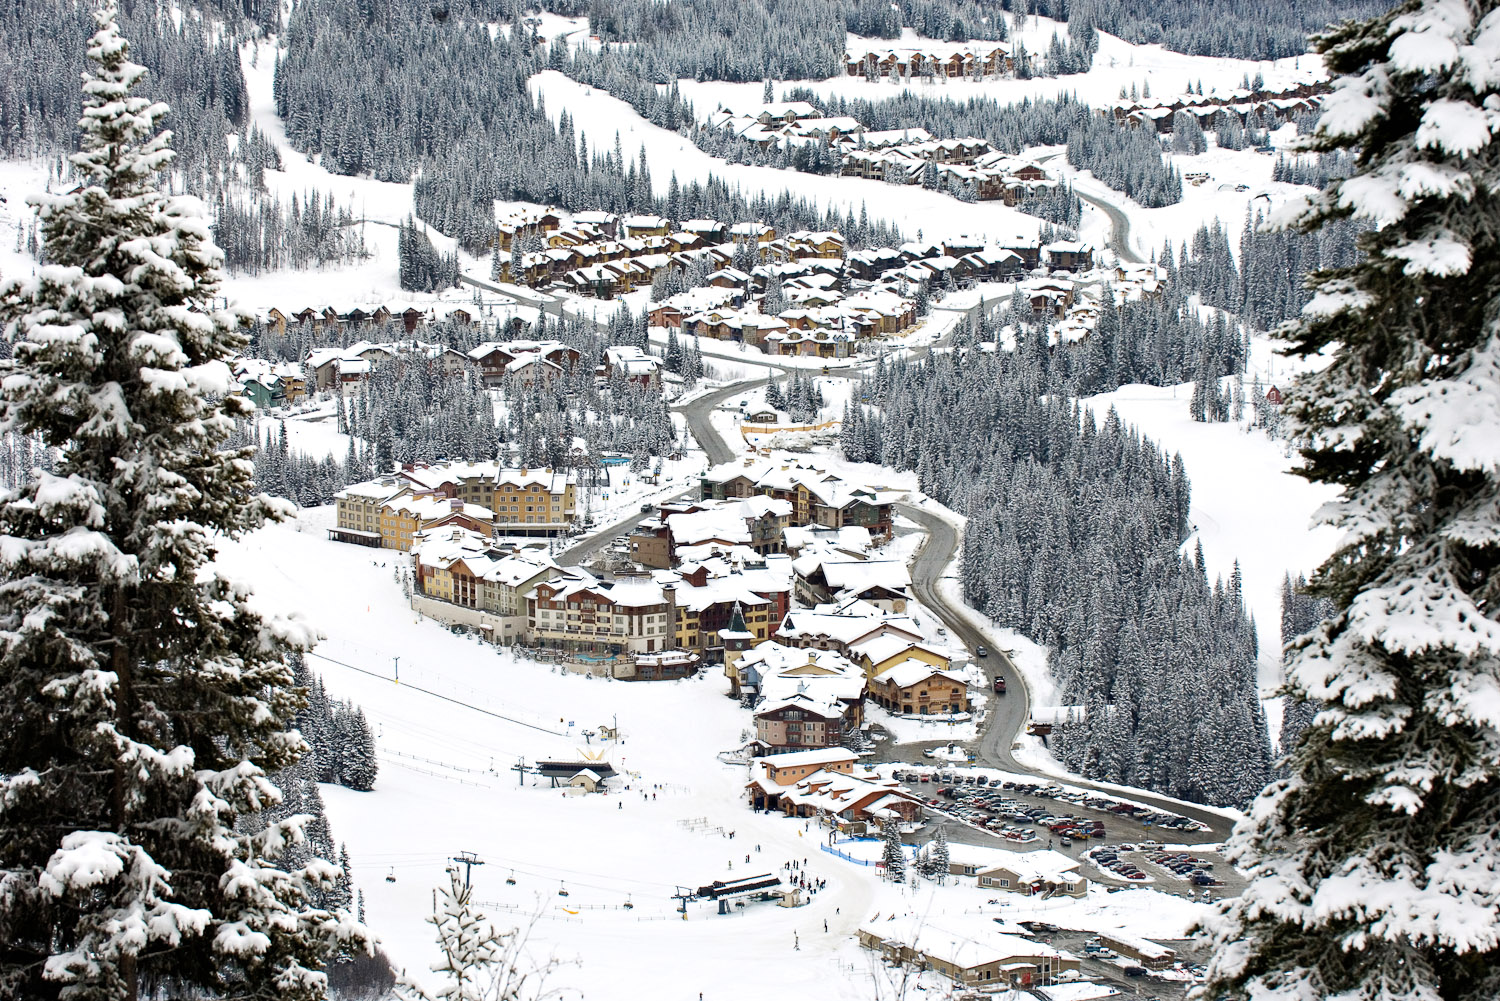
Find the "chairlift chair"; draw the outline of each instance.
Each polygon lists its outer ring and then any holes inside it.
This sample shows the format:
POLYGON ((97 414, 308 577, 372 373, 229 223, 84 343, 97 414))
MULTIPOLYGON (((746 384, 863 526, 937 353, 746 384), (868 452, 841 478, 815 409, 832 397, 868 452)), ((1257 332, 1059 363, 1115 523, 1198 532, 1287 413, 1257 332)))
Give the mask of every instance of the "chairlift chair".
POLYGON ((397 882, 395 877, 393 867, 391 867, 385 879, 386 882, 391 883, 397 882))
POLYGON ((508 885, 516 885, 517 882, 514 876, 514 871, 512 870, 510 875, 506 878, 505 883, 508 885))
POLYGON ((565 884, 560 884, 560 888, 557 894, 561 897, 567 897, 570 895, 566 888, 565 889, 565 884))
POLYGON ((633 903, 632 903, 629 895, 627 895, 627 901, 622 905, 626 909, 633 909, 633 903))

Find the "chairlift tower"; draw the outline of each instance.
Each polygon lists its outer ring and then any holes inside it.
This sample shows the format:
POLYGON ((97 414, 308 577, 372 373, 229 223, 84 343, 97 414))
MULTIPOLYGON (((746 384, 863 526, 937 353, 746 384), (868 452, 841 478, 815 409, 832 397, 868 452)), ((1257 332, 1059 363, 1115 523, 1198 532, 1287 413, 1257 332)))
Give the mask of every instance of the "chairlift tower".
POLYGON ((464 851, 449 860, 455 864, 464 866, 465 874, 465 892, 470 888, 472 867, 486 864, 475 853, 464 851))

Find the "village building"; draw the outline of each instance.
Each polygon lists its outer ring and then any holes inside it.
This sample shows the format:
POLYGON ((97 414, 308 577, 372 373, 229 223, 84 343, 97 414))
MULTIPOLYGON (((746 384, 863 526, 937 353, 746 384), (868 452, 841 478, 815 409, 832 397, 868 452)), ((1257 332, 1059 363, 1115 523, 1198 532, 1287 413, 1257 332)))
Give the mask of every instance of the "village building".
POLYGON ((1031 988, 1055 982, 1060 976, 1081 970, 1079 958, 1027 938, 990 931, 981 926, 947 927, 924 916, 912 916, 864 924, 857 933, 861 946, 876 953, 889 962, 932 970, 967 988, 1031 988))
POLYGON ((651 653, 674 648, 674 618, 673 595, 653 581, 640 579, 601 581, 584 571, 572 567, 560 577, 540 583, 525 594, 528 644, 591 654, 623 654, 651 653))
POLYGON ((409 551, 422 531, 444 526, 455 526, 486 536, 493 534, 496 517, 491 510, 480 505, 467 503, 458 498, 450 498, 427 492, 421 493, 409 492, 384 502, 379 506, 378 519, 381 548, 409 551))
POLYGON ((951 715, 971 711, 966 681, 955 673, 942 670, 915 658, 910 658, 884 670, 870 680, 870 698, 890 712, 902 715, 951 715))
POLYGON ((385 476, 369 481, 349 485, 334 495, 336 519, 335 527, 329 529, 330 539, 372 547, 381 547, 381 509, 384 504, 412 491, 411 485, 396 476, 385 476))
MULTIPOLYGON (((837 768, 820 768, 805 776, 783 781, 781 776, 812 766, 806 764, 793 767, 784 765, 773 772, 770 768, 752 778, 746 788, 748 802, 754 810, 778 810, 791 818, 818 818, 847 833, 865 833, 888 822, 907 823, 915 821, 922 813, 922 804, 892 780, 866 779, 837 768)), ((807 754, 836 754, 835 750, 827 749, 821 752, 803 752, 775 756, 772 760, 794 758, 807 754)), ((752 775, 756 766, 766 764, 766 759, 757 758, 752 764, 752 775)))
POLYGON ((539 583, 559 577, 563 572, 544 550, 497 546, 491 538, 459 527, 442 527, 421 532, 413 550, 414 587, 411 606, 425 615, 451 625, 466 625, 479 629, 494 643, 509 644, 525 638, 527 614, 526 595, 539 583))
POLYGON ((505 535, 557 535, 567 530, 577 518, 577 474, 573 471, 556 470, 549 468, 503 468, 494 473, 492 502, 497 533, 505 535))
POLYGON ((811 609, 795 609, 787 613, 778 630, 781 643, 794 647, 834 650, 850 658, 858 645, 881 636, 894 636, 911 643, 919 643, 924 639, 914 619, 904 615, 893 615, 857 599, 815 606, 811 609))

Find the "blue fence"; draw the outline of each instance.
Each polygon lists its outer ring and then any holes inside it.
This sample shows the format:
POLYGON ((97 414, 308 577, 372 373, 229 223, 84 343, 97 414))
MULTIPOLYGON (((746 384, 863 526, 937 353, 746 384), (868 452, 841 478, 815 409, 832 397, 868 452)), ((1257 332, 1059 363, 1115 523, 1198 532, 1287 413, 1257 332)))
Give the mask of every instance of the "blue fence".
MULTIPOLYGON (((880 864, 878 862, 855 857, 827 843, 820 843, 821 850, 851 863, 867 867, 880 864)), ((917 849, 913 846, 902 846, 907 850, 912 860, 916 859, 917 849)), ((871 842, 881 840, 873 838, 850 838, 845 841, 854 841, 871 842)))

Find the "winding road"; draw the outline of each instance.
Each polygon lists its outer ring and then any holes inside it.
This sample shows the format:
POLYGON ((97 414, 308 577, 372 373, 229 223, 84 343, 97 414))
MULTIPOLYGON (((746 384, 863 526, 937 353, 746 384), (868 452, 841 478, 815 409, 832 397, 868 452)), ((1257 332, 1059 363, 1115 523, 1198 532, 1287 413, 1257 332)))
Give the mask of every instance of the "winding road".
MULTIPOLYGON (((1024 764, 1013 756, 1013 746, 1023 732, 1030 715, 1031 696, 1024 678, 1004 649, 970 622, 968 609, 962 609, 942 593, 940 585, 954 561, 960 542, 958 529, 948 521, 911 504, 900 504, 896 510, 926 532, 926 539, 913 558, 910 569, 914 596, 938 617, 971 654, 983 645, 990 655, 975 661, 986 669, 986 681, 991 684, 996 675, 1005 677, 1008 695, 994 698, 982 733, 970 748, 984 765, 1052 781, 1057 777, 1024 764)), ((712 466, 732 460, 740 452, 729 444, 710 421, 713 410, 728 399, 764 384, 763 378, 738 382, 701 396, 679 408, 712 466)), ((1133 800, 1208 824, 1216 839, 1227 837, 1233 824, 1217 812, 1200 809, 1144 791, 1130 789, 1127 795, 1133 800)), ((1119 795, 1121 790, 1079 779, 1067 779, 1069 785, 1119 795)), ((853 373, 845 370, 838 377, 852 377, 853 373)))
POLYGON ((1129 236, 1130 224, 1129 219, 1120 208, 1099 198, 1079 190, 1075 187, 1074 192, 1081 200, 1101 210, 1110 220, 1112 232, 1109 247, 1118 255, 1121 260, 1127 263, 1144 263, 1143 259, 1132 249, 1129 236))

